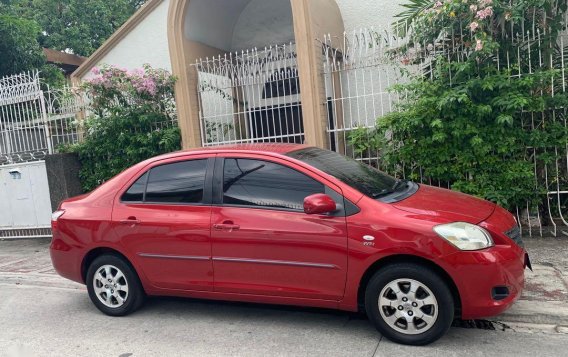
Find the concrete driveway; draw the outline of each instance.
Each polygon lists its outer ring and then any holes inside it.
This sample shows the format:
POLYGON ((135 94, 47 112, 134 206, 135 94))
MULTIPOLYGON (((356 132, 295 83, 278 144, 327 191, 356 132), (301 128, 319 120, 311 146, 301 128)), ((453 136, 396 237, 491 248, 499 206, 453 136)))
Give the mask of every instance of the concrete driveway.
POLYGON ((568 335, 533 325, 524 328, 520 324, 504 331, 452 327, 448 335, 432 345, 424 347, 408 347, 394 344, 380 336, 366 318, 359 315, 329 310, 166 298, 151 299, 141 310, 130 316, 119 318, 106 317, 90 303, 84 286, 67 281, 53 274, 46 253, 47 243, 29 241, 7 244, 0 243, 0 356, 229 356, 233 355, 244 356, 290 355, 299 356, 388 356, 405 355, 436 356, 491 355, 514 356, 563 356, 568 348, 568 335), (6 257, 21 251, 23 246, 27 251, 26 258, 32 257, 35 263, 12 261, 6 257))

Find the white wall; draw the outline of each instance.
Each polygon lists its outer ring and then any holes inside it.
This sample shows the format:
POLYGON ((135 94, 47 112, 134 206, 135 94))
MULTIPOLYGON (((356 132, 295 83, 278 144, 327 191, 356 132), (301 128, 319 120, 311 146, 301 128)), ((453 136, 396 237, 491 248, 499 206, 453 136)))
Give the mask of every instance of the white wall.
POLYGON ((203 43, 207 45, 227 51, 231 50, 232 33, 239 16, 243 10, 251 0, 190 0, 186 15, 184 26, 184 30, 186 38, 203 43))
POLYGON ((335 0, 339 8, 342 15, 346 31, 351 31, 363 27, 388 28, 395 19, 394 16, 404 10, 400 5, 404 0, 335 0))
POLYGON ((251 49, 255 47, 262 48, 266 46, 288 43, 294 40, 291 4, 289 0, 191 0, 187 10, 186 19, 184 26, 185 38, 203 43, 207 45, 227 51, 235 51, 251 49))
POLYGON ((232 47, 233 51, 244 50, 256 47, 260 49, 266 46, 274 45, 287 44, 294 41, 294 35, 292 13, 291 5, 289 0, 251 0, 247 7, 243 10, 238 19, 233 30, 232 47))
MULTIPOLYGON (((219 38, 213 45, 229 50, 245 49, 277 43, 286 43, 292 40, 291 13, 289 0, 193 0, 189 7, 199 11, 202 15, 206 12, 212 15, 195 18, 192 24, 186 23, 186 36, 190 29, 196 40, 209 40, 219 38), (212 8, 223 9, 226 11, 205 11, 212 8), (269 30, 278 28, 278 32, 269 30), (215 25, 211 26, 212 21, 215 25)), ((171 70, 167 36, 167 17, 169 0, 164 1, 102 58, 98 65, 105 63, 132 69, 140 67, 147 62, 154 67, 171 70)), ((344 21, 346 32, 363 27, 388 27, 394 19, 394 15, 401 11, 400 0, 336 0, 344 21)), ((88 71, 82 79, 91 78, 92 74, 88 71)))
MULTIPOLYGON (((169 0, 163 0, 161 4, 159 5, 118 43, 99 61, 98 65, 103 64, 115 65, 122 68, 133 69, 142 67, 143 64, 147 63, 156 68, 162 68, 171 71, 171 63, 168 45, 167 30, 167 16, 169 4, 169 0)), ((90 78, 94 75, 89 71, 80 79, 86 79, 90 78)))

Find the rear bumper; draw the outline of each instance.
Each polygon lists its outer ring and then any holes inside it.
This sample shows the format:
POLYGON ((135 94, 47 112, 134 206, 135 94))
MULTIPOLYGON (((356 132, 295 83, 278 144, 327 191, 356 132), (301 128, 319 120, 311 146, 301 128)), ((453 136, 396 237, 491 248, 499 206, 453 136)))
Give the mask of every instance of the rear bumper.
POLYGON ((82 255, 82 250, 75 248, 68 244, 58 237, 57 231, 53 232, 53 238, 49 250, 52 264, 57 273, 63 277, 80 283, 84 284, 81 267, 83 254, 82 255))
POLYGON ((461 300, 461 318, 466 319, 471 319, 495 316, 510 308, 520 296, 524 287, 525 251, 521 247, 514 245, 499 245, 482 251, 466 252, 460 251, 446 257, 446 263, 451 266, 451 273, 458 288, 461 300), (495 296, 495 288, 499 291, 508 291, 506 295, 495 296))

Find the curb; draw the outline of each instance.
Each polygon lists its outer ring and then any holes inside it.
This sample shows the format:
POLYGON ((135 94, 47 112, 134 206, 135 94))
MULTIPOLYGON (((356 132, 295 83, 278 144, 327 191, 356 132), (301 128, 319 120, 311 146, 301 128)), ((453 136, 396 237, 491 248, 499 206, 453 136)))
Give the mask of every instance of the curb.
POLYGON ((502 314, 495 317, 495 320, 513 326, 529 326, 528 329, 547 330, 554 331, 557 333, 568 334, 568 302, 560 301, 543 301, 526 300, 520 299, 510 309, 502 314))

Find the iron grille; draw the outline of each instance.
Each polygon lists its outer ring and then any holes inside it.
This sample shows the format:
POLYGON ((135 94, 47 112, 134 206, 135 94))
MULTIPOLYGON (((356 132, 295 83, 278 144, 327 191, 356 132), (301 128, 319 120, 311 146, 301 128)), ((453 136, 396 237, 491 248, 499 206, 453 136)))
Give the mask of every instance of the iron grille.
POLYGON ((522 239, 522 235, 519 226, 515 225, 513 228, 506 232, 505 233, 506 235, 518 245, 522 247, 524 246, 522 239))

